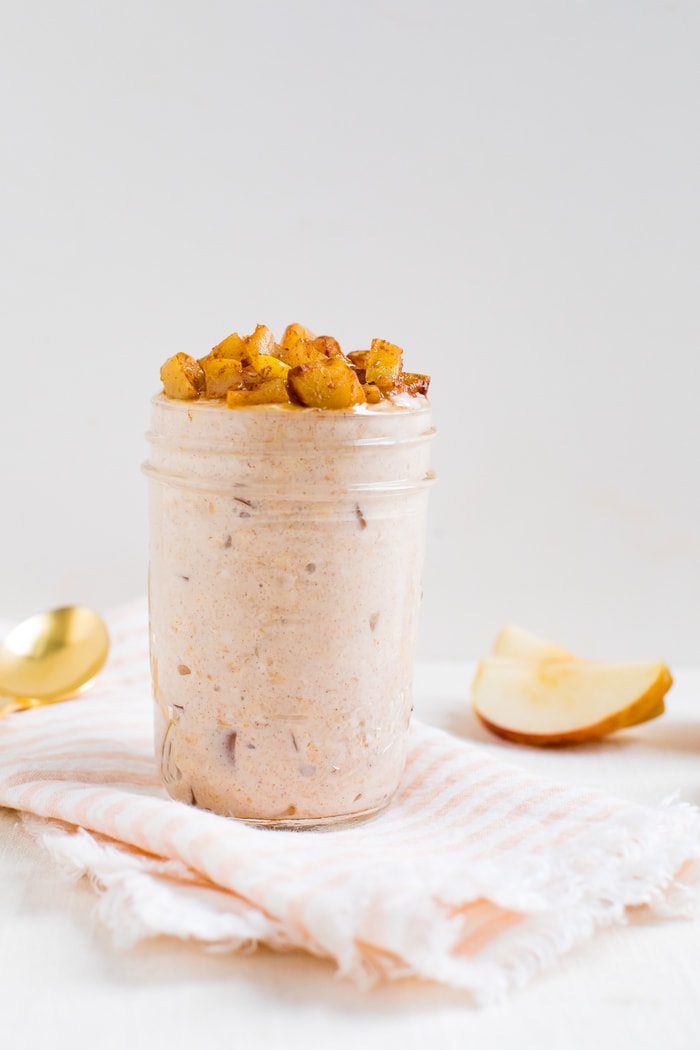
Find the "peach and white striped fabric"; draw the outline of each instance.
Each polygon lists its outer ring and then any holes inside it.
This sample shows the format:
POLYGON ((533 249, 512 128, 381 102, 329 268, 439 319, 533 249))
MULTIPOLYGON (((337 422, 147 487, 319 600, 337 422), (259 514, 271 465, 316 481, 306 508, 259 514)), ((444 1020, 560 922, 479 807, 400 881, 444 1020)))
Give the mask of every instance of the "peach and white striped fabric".
POLYGON ((521 984, 601 926, 623 920, 627 908, 644 904, 663 910, 677 891, 676 873, 700 854, 700 816, 689 806, 643 807, 539 778, 484 754, 478 747, 421 724, 413 725, 409 763, 396 801, 382 816, 366 824, 332 832, 268 832, 171 801, 160 787, 153 755, 145 603, 137 603, 111 617, 112 651, 108 666, 85 698, 10 716, 0 723, 0 804, 34 816, 30 823, 61 867, 77 876, 88 873, 100 891, 98 912, 124 946, 150 935, 167 934, 221 949, 241 950, 262 942, 278 949, 299 948, 335 960, 341 975, 360 981, 414 975, 470 991, 476 1001, 488 1001, 521 984))

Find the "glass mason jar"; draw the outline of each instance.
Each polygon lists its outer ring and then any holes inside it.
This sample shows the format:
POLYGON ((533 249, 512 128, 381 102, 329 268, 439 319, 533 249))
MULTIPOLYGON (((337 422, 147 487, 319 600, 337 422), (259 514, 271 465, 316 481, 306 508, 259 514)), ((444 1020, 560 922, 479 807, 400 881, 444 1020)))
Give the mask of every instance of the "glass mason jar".
POLYGON ((155 710, 155 744, 164 786, 174 799, 257 824, 291 829, 363 820, 386 806, 396 790, 405 761, 422 572, 428 490, 430 485, 429 446, 433 433, 429 403, 422 397, 342 412, 273 405, 230 409, 218 401, 179 402, 158 394, 153 400, 149 459, 144 468, 150 480, 150 648, 155 710))

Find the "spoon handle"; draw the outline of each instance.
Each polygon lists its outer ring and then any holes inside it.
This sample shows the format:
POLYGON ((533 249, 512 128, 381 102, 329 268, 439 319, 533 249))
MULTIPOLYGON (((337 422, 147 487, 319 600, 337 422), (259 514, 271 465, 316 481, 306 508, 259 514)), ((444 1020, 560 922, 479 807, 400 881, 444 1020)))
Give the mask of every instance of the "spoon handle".
POLYGON ((48 699, 39 699, 27 697, 15 697, 0 695, 0 720, 8 715, 19 711, 23 711, 69 700, 76 696, 75 691, 48 699))
POLYGON ((25 705, 22 701, 12 697, 4 696, 0 695, 0 719, 18 710, 22 710, 25 705))

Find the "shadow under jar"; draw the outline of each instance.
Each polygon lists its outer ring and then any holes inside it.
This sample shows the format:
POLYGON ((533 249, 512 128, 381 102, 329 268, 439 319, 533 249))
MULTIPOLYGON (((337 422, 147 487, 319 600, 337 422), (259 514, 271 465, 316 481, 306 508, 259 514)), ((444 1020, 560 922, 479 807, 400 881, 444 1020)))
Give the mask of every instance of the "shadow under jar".
POLYGON ((271 405, 231 409, 216 401, 181 402, 158 395, 153 399, 149 459, 144 468, 150 480, 150 650, 155 709, 155 742, 163 784, 174 799, 266 827, 303 828, 345 823, 371 816, 389 804, 404 769, 410 712, 430 473, 429 446, 433 434, 429 402, 423 397, 342 411, 271 405))

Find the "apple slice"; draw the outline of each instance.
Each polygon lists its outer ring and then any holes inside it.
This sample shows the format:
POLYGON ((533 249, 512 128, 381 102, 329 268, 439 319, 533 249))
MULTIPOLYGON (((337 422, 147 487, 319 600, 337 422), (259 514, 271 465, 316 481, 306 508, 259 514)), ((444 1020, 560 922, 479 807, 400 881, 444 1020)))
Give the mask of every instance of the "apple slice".
POLYGON ((491 731, 514 742, 542 746, 564 745, 595 739, 619 729, 635 725, 661 715, 664 710, 664 696, 672 684, 671 674, 664 663, 626 664, 598 663, 574 659, 528 661, 497 656, 485 659, 479 664, 472 688, 472 702, 475 713, 491 731))
POLYGON ((538 661, 543 659, 574 660, 579 659, 574 654, 513 624, 509 624, 502 629, 495 640, 492 650, 494 656, 504 657, 522 660, 533 660, 538 661))

